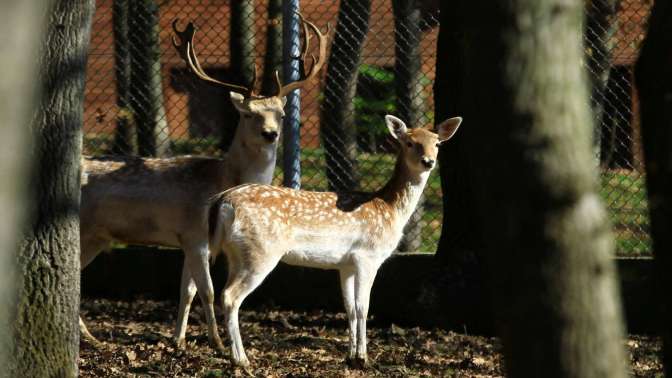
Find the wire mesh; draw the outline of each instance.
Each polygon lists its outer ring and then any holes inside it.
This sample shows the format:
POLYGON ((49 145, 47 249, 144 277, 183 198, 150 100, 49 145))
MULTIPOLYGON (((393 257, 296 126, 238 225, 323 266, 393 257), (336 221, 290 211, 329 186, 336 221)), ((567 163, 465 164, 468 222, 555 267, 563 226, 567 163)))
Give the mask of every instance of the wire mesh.
MULTIPOLYGON (((239 117, 224 90, 202 83, 193 76, 171 45, 171 21, 180 18, 180 26, 191 20, 199 28, 193 42, 204 70, 217 79, 247 86, 255 63, 260 68, 262 93, 271 89, 274 69, 282 72, 282 0, 170 0, 98 0, 92 31, 85 100, 84 153, 91 155, 116 154, 152 156, 199 155, 220 156, 229 148, 239 117)), ((301 188, 312 190, 348 189, 373 190, 380 188, 390 176, 394 165, 395 145, 388 137, 382 116, 390 112, 415 127, 433 123, 433 86, 438 28, 438 1, 402 0, 304 0, 299 2, 302 14, 323 30, 332 25, 327 65, 317 79, 301 90, 301 123, 300 132, 301 188)), ((650 7, 650 0, 595 0, 586 2, 586 64, 593 87, 591 102, 596 118, 596 150, 602 170, 602 195, 606 200, 617 237, 619 252, 640 254, 650 252, 649 234, 636 97, 632 84, 632 70, 650 7)), ((440 181, 435 169, 419 207, 408 226, 400 250, 435 252, 441 228, 442 210, 440 181)), ((277 164, 274 184, 282 184, 282 164, 277 164)))

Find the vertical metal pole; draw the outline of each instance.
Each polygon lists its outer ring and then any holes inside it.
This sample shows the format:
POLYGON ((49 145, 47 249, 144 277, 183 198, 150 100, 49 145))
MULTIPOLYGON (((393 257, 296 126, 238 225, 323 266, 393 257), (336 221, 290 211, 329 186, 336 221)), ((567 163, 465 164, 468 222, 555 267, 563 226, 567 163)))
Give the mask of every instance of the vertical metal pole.
MULTIPOLYGON (((300 91, 297 89, 288 94, 283 127, 283 186, 299 189, 300 185, 300 135, 299 131, 300 121, 300 91)), ((297 58, 300 54, 300 27, 297 13, 299 9, 299 0, 285 0, 283 6, 283 76, 285 84, 300 79, 300 63, 297 58)))

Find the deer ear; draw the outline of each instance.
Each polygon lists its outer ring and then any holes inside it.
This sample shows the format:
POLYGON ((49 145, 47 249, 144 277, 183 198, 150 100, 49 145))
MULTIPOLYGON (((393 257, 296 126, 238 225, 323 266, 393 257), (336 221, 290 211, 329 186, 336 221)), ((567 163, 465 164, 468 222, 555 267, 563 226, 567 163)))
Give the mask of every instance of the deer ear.
POLYGON ((398 118, 394 116, 390 115, 385 115, 385 121, 387 126, 391 134, 394 138, 399 140, 405 137, 407 132, 407 128, 404 122, 398 118))
POLYGON ((235 92, 231 91, 230 94, 231 101, 235 108, 240 112, 246 112, 250 111, 246 107, 244 102, 245 98, 242 94, 235 92))
POLYGON ((436 128, 438 132, 440 144, 452 138, 455 133, 460 125, 462 121, 462 117, 455 117, 446 120, 437 125, 436 128))

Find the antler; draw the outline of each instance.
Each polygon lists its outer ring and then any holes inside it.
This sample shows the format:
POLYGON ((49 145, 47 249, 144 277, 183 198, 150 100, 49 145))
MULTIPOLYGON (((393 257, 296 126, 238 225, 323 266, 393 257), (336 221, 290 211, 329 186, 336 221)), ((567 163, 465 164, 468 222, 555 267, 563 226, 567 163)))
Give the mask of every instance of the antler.
POLYGON ((223 82, 213 78, 206 74, 202 68, 199 62, 193 47, 193 39, 196 29, 192 22, 188 23, 184 30, 180 31, 177 28, 178 18, 172 21, 172 27, 175 33, 180 40, 179 45, 174 35, 172 38, 172 42, 180 56, 187 64, 190 69, 196 76, 205 81, 210 83, 225 87, 232 91, 242 94, 246 97, 253 97, 255 85, 257 80, 257 68, 255 64, 254 69, 254 78, 249 88, 242 86, 223 82))
POLYGON ((283 97, 293 90, 302 87, 307 82, 314 78, 320 70, 325 62, 327 45, 326 40, 331 28, 329 24, 327 24, 327 32, 323 35, 318 27, 311 22, 304 19, 304 17, 298 12, 296 12, 302 24, 304 35, 304 46, 299 58, 303 66, 304 78, 290 83, 283 86, 280 82, 277 71, 275 77, 278 91, 276 96, 283 97), (313 30, 318 39, 319 45, 319 57, 316 59, 314 55, 311 54, 312 63, 309 71, 307 70, 305 61, 308 54, 309 42, 311 37, 309 32, 309 28, 313 30))

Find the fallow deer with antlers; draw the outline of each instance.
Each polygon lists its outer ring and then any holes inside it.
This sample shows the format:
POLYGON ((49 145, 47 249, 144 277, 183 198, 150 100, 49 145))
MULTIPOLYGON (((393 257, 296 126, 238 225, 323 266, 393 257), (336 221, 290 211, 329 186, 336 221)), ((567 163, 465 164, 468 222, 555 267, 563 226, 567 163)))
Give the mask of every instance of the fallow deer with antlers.
POLYGON ((406 125, 398 118, 388 115, 385 119, 390 132, 399 142, 399 151, 393 175, 383 188, 373 193, 352 192, 342 193, 304 191, 258 184, 249 184, 230 189, 215 197, 210 209, 210 248, 213 253, 224 251, 228 261, 229 272, 226 286, 221 298, 231 343, 233 362, 244 367, 249 364, 243 346, 238 325, 238 310, 243 301, 266 277, 280 261, 293 265, 339 270, 342 291, 349 324, 349 358, 359 365, 367 364, 366 323, 371 288, 378 269, 391 254, 400 240, 404 226, 415 209, 437 157, 439 146, 453 136, 462 121, 459 117, 448 119, 437 126, 438 135, 430 128, 407 129, 406 125))
MULTIPOLYGON (((87 157, 83 160, 83 179, 81 203, 81 269, 85 268, 101 251, 115 241, 132 244, 157 245, 182 248, 186 256, 182 272, 179 312, 174 336, 178 346, 184 346, 188 311, 197 291, 205 308, 210 343, 222 353, 224 349, 218 334, 213 306, 214 292, 209 270, 208 229, 208 199, 221 191, 243 183, 258 183, 269 184, 272 180, 276 163, 277 144, 284 114, 285 96, 291 91, 303 86, 316 77, 326 58, 326 35, 299 14, 303 26, 304 42, 301 57, 304 66, 302 79, 282 86, 276 70, 277 92, 269 96, 261 96, 255 92, 256 77, 249 87, 226 83, 210 77, 201 67, 193 45, 195 26, 190 22, 183 31, 177 29, 178 19, 172 23, 179 42, 173 36, 173 43, 179 54, 193 73, 203 81, 229 90, 232 102, 241 116, 230 149, 222 159, 187 156, 173 158, 87 157), (305 67, 311 29, 317 37, 319 45, 319 58, 312 57, 311 68, 305 67)), ((97 342, 80 317, 80 327, 83 336, 93 342, 97 342)))

